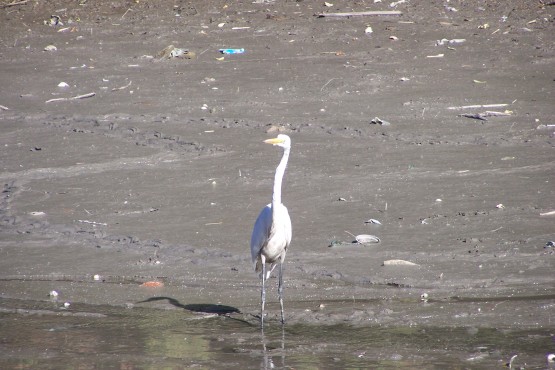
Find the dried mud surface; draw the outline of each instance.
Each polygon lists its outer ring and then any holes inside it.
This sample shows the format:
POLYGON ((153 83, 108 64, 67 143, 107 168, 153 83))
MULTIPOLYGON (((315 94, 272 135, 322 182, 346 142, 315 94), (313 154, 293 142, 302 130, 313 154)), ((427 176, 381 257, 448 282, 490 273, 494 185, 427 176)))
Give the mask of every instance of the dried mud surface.
MULTIPOLYGON (((345 338, 370 337, 372 328, 441 328, 437 337, 472 336, 475 330, 533 330, 533 349, 509 345, 476 360, 472 366, 498 365, 515 353, 538 368, 549 351, 554 352, 555 308, 555 251, 545 244, 555 239, 555 135, 555 5, 540 2, 408 1, 395 6, 403 15, 337 18, 314 16, 319 13, 393 9, 387 3, 335 1, 332 7, 314 1, 110 1, 54 1, 27 1, 0 8, 0 183, 0 298, 2 325, 18 331, 17 318, 25 311, 37 320, 88 311, 113 318, 135 310, 149 310, 179 325, 179 315, 224 318, 197 328, 200 333, 241 331, 224 319, 256 327, 259 304, 259 281, 252 271, 248 245, 252 226, 260 208, 270 200, 273 173, 282 152, 261 142, 281 131, 290 135, 294 144, 284 183, 284 199, 293 220, 293 240, 285 267, 287 332, 296 349, 277 352, 302 368, 302 355, 313 345, 299 333, 313 330, 319 353, 349 353, 355 367, 370 366, 345 338), (195 52, 193 58, 157 58, 157 54, 169 44, 195 52), (356 336, 347 329, 336 329, 347 348, 329 346, 329 328, 358 327, 356 336), (350 234, 373 234, 381 239, 380 244, 357 245, 350 234), (245 54, 222 56, 218 48, 245 48, 245 54), (397 259, 412 262, 413 266, 384 266, 384 261, 397 259), (483 120, 460 115, 502 111, 483 120), (162 289, 140 286, 144 281, 163 281, 162 289), (460 43, 435 45, 440 40, 466 39, 460 43), (448 108, 491 104, 504 106, 452 109, 448 108), (47 297, 51 289, 60 292, 57 301, 47 297), (63 24, 51 25, 51 15, 57 15, 63 24), (89 93, 95 96, 52 102, 89 93), (376 116, 390 125, 371 123, 376 116), (364 222, 372 218, 382 225, 364 222)), ((382 348, 373 365, 430 368, 426 358, 449 357, 449 348, 433 352, 418 335, 406 334, 422 352, 418 359, 382 348)), ((269 326, 278 326, 279 308, 272 278, 269 309, 269 326)), ((239 343, 258 343, 249 331, 236 344, 258 361, 259 353, 239 343)), ((341 354, 320 366, 347 366, 341 354)), ((218 360, 201 358, 197 362, 211 368, 222 366, 218 360)), ((18 347, 5 335, 1 344, 8 353, 18 347)), ((466 347, 455 357, 467 360, 471 355, 466 347)), ((229 356, 240 365, 250 367, 250 361, 229 356)), ((223 357, 228 349, 216 346, 223 357)), ((452 359, 437 368, 454 365, 452 359)), ((7 355, 1 361, 17 361, 7 355)))

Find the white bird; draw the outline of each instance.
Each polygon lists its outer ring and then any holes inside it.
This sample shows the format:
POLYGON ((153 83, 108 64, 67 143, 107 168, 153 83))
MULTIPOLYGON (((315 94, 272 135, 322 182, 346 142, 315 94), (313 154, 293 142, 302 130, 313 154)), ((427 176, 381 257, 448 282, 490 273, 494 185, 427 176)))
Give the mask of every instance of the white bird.
POLYGON ((291 222, 287 208, 283 204, 281 198, 281 190, 283 178, 288 161, 291 145, 291 140, 287 135, 279 134, 277 138, 265 140, 264 143, 275 145, 283 148, 283 155, 275 173, 272 202, 263 208, 258 217, 255 223, 251 238, 251 255, 255 270, 255 272, 260 272, 261 282, 261 326, 263 329, 265 300, 265 282, 270 276, 275 267, 279 265, 278 290, 281 312, 281 321, 284 325, 283 290, 283 264, 287 250, 291 240, 292 234, 292 229, 291 222), (265 266, 269 263, 269 267, 265 266))

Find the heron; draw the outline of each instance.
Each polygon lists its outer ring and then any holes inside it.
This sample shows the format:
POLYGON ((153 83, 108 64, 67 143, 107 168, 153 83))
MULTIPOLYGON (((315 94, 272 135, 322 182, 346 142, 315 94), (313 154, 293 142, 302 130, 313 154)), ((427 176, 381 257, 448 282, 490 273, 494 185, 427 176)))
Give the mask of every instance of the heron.
POLYGON ((272 202, 264 207, 261 211, 254 225, 251 240, 251 256, 255 272, 260 273, 261 283, 261 313, 260 320, 262 329, 264 326, 264 313, 266 297, 265 286, 266 281, 271 275, 276 266, 279 266, 278 271, 278 291, 281 313, 281 320, 282 326, 285 322, 284 316, 283 295, 283 265, 287 250, 292 237, 292 229, 291 220, 287 208, 282 202, 281 194, 282 182, 289 157, 291 145, 291 140, 289 136, 280 133, 276 138, 266 140, 263 142, 269 144, 283 148, 283 154, 279 164, 276 169, 274 178, 272 202))

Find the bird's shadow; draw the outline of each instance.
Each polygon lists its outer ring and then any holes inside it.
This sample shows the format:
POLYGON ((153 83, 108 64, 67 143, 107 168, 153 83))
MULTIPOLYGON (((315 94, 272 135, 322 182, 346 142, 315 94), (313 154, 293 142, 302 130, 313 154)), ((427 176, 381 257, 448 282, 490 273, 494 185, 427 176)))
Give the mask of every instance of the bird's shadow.
POLYGON ((158 297, 152 297, 142 301, 136 303, 146 303, 166 300, 175 307, 187 310, 193 312, 198 313, 211 314, 215 314, 219 316, 229 315, 235 313, 241 314, 239 309, 235 307, 225 305, 205 303, 195 304, 184 304, 178 301, 177 299, 169 297, 160 296, 158 297))

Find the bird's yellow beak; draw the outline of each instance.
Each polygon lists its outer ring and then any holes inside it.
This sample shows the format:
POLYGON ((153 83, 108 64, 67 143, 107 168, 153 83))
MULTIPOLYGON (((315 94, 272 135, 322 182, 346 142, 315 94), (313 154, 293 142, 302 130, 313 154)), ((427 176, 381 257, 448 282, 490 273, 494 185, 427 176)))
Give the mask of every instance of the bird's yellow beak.
POLYGON ((284 143, 284 140, 280 138, 272 138, 274 139, 270 139, 264 140, 264 143, 275 145, 282 143, 284 143))

